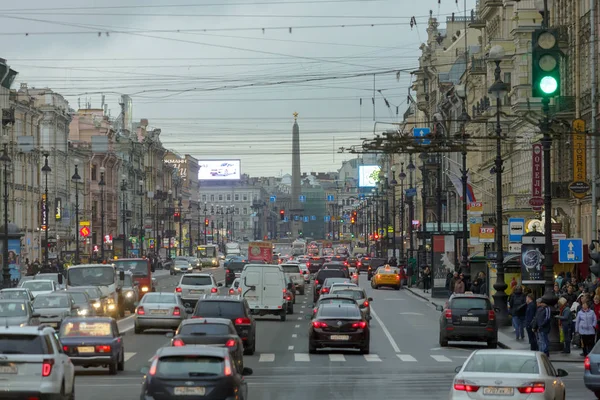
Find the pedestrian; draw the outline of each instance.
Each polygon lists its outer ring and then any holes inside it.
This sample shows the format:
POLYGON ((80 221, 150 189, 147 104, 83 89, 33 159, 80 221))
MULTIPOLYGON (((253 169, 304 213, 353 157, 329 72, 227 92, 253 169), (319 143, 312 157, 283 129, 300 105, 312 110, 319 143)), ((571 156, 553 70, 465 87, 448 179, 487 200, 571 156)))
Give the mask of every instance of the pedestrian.
POLYGON ((450 279, 448 288, 449 292, 449 295, 453 294, 455 291, 455 286, 456 282, 459 278, 459 275, 457 271, 455 271, 450 279))
POLYGON ((551 329, 551 312, 549 307, 545 304, 541 298, 537 301, 539 305, 536 310, 535 319, 535 330, 537 335, 537 339, 539 350, 544 353, 549 357, 549 340, 548 336, 551 329))
POLYGON ((520 340, 524 339, 524 328, 526 313, 527 302, 521 286, 516 286, 509 300, 509 304, 514 328, 515 328, 516 340, 520 340))
POLYGON ((454 293, 457 294, 463 294, 465 291, 464 274, 460 274, 454 284, 454 293))
POLYGON ((537 351, 538 349, 536 334, 534 333, 532 325, 535 319, 536 308, 536 304, 533 294, 529 293, 526 297, 526 305, 525 328, 528 335, 529 342, 530 346, 530 350, 537 351))
POLYGON ((583 352, 580 354, 583 356, 587 356, 594 345, 595 339, 597 321, 595 313, 590 308, 588 302, 584 301, 581 305, 581 310, 577 314, 575 322, 575 331, 580 334, 583 346, 582 347, 583 352))
POLYGON ((407 280, 407 284, 410 289, 412 286, 412 277, 414 273, 413 265, 410 263, 408 263, 406 270, 407 280))
POLYGON ((559 315, 556 316, 559 321, 559 325, 560 333, 563 345, 563 349, 560 353, 569 354, 570 350, 572 338, 572 328, 573 316, 569 306, 568 301, 565 297, 561 297, 558 301, 559 309, 559 315))
POLYGON ((425 266, 424 270, 423 271, 423 277, 422 275, 423 283, 424 293, 428 293, 430 289, 431 281, 431 271, 429 267, 430 266, 425 266))

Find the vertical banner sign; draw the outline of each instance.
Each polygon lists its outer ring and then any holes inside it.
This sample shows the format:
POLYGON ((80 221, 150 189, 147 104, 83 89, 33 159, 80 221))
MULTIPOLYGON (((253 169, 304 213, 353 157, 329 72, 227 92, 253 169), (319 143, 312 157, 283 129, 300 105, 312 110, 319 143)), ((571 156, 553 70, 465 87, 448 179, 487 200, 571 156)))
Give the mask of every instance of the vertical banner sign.
POLYGON ((55 201, 55 219, 56 221, 60 221, 62 218, 62 202, 60 198, 56 198, 55 201))
POLYGON ((534 211, 542 211, 543 202, 542 193, 543 195, 542 187, 542 176, 543 178, 542 169, 542 144, 533 144, 532 157, 532 198, 528 201, 534 211))
POLYGON ((41 229, 45 231, 48 227, 48 218, 47 197, 45 193, 43 195, 42 193, 41 210, 41 229))
POLYGON ((569 185, 569 189, 573 194, 575 198, 581 199, 585 197, 590 190, 590 186, 587 181, 586 156, 586 146, 585 121, 577 118, 573 123, 572 147, 573 151, 573 180, 569 185))
POLYGON ((530 232, 522 236, 521 255, 521 280, 523 284, 544 284, 545 282, 543 275, 543 265, 545 245, 545 238, 543 234, 538 232, 530 232))

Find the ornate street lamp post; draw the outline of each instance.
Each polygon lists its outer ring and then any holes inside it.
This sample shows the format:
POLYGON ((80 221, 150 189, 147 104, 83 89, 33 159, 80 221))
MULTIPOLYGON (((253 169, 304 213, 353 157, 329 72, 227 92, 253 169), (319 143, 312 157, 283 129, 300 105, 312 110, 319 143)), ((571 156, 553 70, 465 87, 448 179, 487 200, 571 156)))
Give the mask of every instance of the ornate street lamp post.
POLYGON ((45 195, 43 203, 44 210, 44 214, 42 224, 44 225, 45 235, 44 262, 44 265, 48 266, 49 262, 49 230, 49 226, 48 193, 48 177, 51 171, 48 162, 48 158, 49 154, 45 152, 44 156, 45 158, 44 165, 41 170, 44 175, 45 181, 45 195))
POLYGON ((103 263, 105 260, 105 213, 104 194, 106 183, 104 178, 105 176, 105 168, 100 166, 100 179, 99 184, 101 191, 101 258, 103 263))
POLYGON ((79 237, 80 236, 79 229, 79 198, 78 185, 81 178, 78 172, 78 165, 76 160, 74 173, 71 178, 75 185, 75 239, 76 243, 75 258, 75 265, 80 264, 79 237))

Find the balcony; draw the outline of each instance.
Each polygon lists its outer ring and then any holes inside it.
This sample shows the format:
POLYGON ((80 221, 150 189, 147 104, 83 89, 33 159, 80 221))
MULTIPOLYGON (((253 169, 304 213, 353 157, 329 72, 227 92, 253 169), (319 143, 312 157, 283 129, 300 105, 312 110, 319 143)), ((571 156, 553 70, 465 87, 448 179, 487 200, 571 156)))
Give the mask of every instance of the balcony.
POLYGON ((470 18, 468 18, 467 22, 469 22, 469 27, 471 28, 478 29, 482 29, 486 27, 486 21, 480 17, 479 13, 474 12, 474 10, 471 10, 471 14, 470 18))
POLYGON ((476 57, 472 56, 471 59, 470 66, 469 70, 472 75, 485 75, 487 72, 487 67, 486 60, 482 57, 476 57))

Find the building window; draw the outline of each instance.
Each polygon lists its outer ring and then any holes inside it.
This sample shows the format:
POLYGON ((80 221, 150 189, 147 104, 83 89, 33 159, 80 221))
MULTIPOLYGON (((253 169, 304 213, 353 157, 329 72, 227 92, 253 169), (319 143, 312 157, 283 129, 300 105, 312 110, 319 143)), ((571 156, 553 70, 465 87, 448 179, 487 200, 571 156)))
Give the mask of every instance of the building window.
POLYGON ((207 195, 202 195, 202 201, 205 201, 206 203, 207 199, 207 195))
POLYGON ((224 195, 220 194, 218 196, 218 201, 222 202, 223 200, 223 196, 224 195))
POLYGON ((237 207, 235 207, 235 213, 234 211, 235 215, 239 215, 240 209, 237 207))
POLYGON ((98 219, 98 214, 97 216, 98 210, 98 201, 96 200, 94 200, 92 204, 92 214, 94 219, 98 219))
POLYGON ((234 196, 234 200, 237 201, 239 201, 239 194, 235 194, 234 196))
POLYGON ((248 211, 248 210, 245 206, 243 209, 243 214, 242 212, 243 215, 247 215, 248 211))
POLYGON ((228 200, 226 201, 231 201, 231 194, 227 194, 226 199, 228 200))
POLYGON ((235 229, 239 229, 240 228, 240 224, 239 221, 235 221, 235 229))
POLYGON ((92 181, 96 181, 97 179, 97 169, 95 164, 92 164, 91 169, 91 179, 92 181))
POLYGON ((247 194, 243 194, 243 201, 248 201, 248 195, 247 194))

